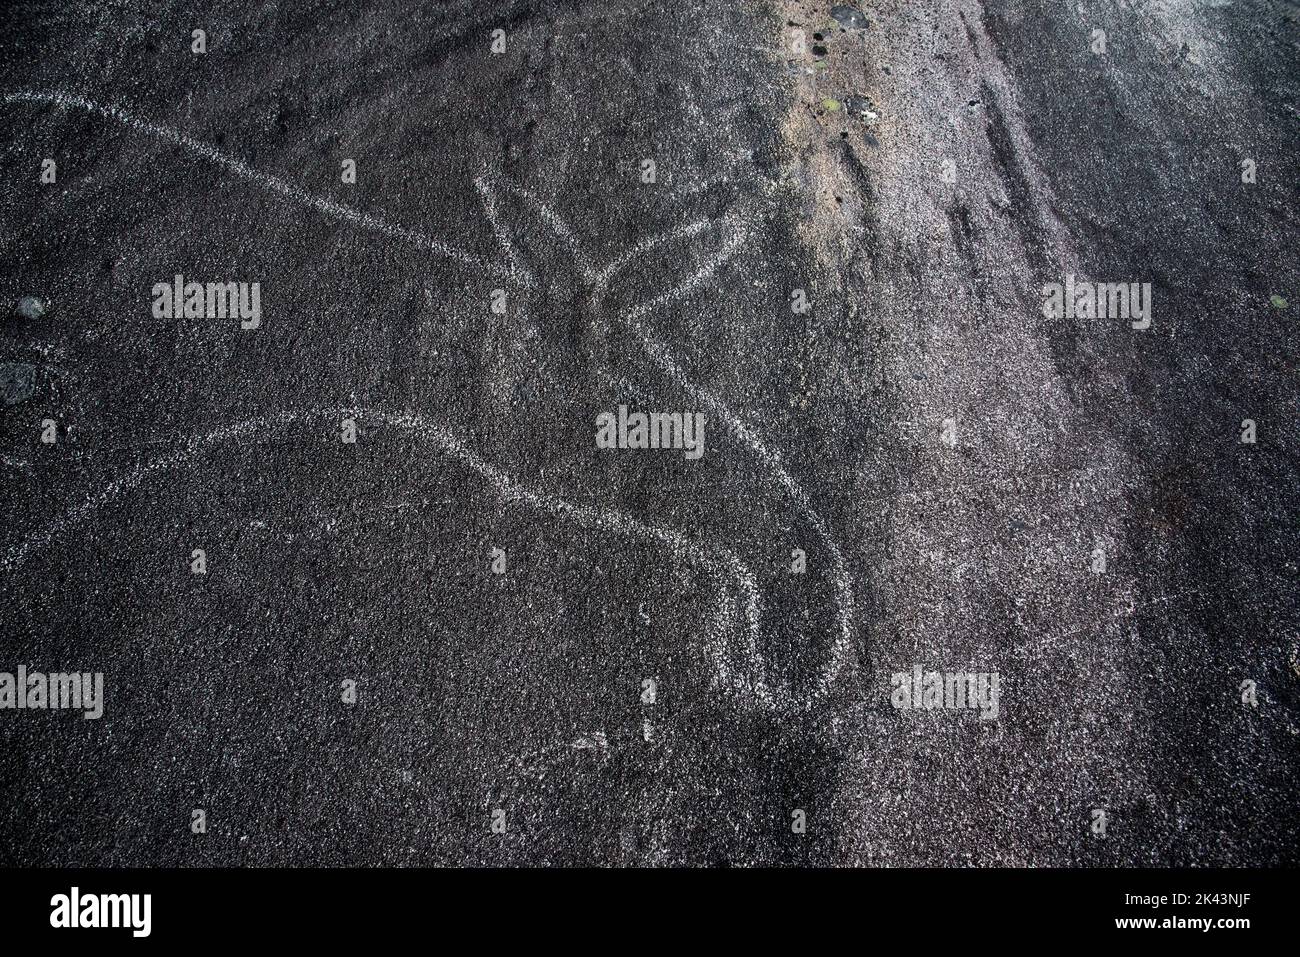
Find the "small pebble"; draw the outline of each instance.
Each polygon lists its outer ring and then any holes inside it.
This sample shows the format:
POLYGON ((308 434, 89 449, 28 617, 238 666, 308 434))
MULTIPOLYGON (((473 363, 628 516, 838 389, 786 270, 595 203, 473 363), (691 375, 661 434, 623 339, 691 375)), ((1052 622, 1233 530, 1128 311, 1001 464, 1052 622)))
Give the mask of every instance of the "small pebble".
POLYGON ((859 117, 869 121, 877 119, 879 114, 872 100, 864 96, 855 94, 848 97, 844 100, 845 110, 851 115, 859 117))
POLYGON ((33 320, 38 319, 45 315, 48 310, 48 303, 38 297, 30 296, 23 296, 17 303, 14 309, 17 316, 25 320, 33 320))
POLYGON ((832 6, 831 13, 832 18, 842 26, 848 29, 865 29, 868 25, 865 15, 857 9, 844 5, 832 6))
POLYGON ((12 406, 31 398, 35 394, 36 382, 36 368, 32 364, 17 362, 2 362, 0 366, 0 400, 6 406, 12 406))

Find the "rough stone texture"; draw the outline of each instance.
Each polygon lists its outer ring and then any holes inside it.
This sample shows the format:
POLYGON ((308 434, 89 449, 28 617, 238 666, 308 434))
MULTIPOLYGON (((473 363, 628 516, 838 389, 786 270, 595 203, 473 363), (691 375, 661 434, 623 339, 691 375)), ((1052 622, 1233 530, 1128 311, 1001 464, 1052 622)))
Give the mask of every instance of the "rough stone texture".
POLYGON ((80 6, 28 3, 0 29, 1 294, 58 293, 59 316, 0 326, 0 360, 35 364, 51 387, 0 415, 7 508, 0 558, 5 644, 0 667, 105 672, 106 716, 0 711, 0 864, 1268 864, 1297 862, 1295 311, 1269 302, 1296 297, 1296 9, 1282 2, 1115 5, 935 0, 866 4, 867 29, 842 31, 826 5, 410 2, 80 6), (619 406, 707 413, 706 455, 595 450, 594 417, 619 406), (1000 673, 1000 719, 892 708, 890 677, 913 667, 1000 673), (1153 324, 1043 318, 1041 288, 1067 275, 1154 285, 1153 324), (261 283, 263 320, 153 318, 151 288, 174 278, 261 283), (43 157, 58 158, 58 183, 38 183, 43 157), (787 574, 793 548, 807 552, 808 574, 787 574), (1111 815, 1104 839, 1089 830, 1094 808, 1111 815), (209 833, 189 834, 195 807, 208 810, 209 833), (58 443, 39 442, 44 418, 61 423, 58 443), (1239 161, 1256 159, 1258 183, 1241 184, 1239 161), (507 574, 490 573, 492 548, 507 550, 507 574), (1089 52, 1091 30, 1107 31, 1107 55, 1089 52), (1242 704, 1242 680, 1258 682, 1258 707, 1242 704), (193 29, 207 30, 207 54, 189 53, 193 29), (1258 423, 1255 445, 1239 442, 1242 419, 1258 423), (193 549, 206 551, 207 575, 190 574, 193 549), (339 182, 345 158, 357 160, 357 184, 339 182), (358 681, 358 704, 340 702, 345 679, 358 681), (826 111, 824 98, 871 107, 826 111))

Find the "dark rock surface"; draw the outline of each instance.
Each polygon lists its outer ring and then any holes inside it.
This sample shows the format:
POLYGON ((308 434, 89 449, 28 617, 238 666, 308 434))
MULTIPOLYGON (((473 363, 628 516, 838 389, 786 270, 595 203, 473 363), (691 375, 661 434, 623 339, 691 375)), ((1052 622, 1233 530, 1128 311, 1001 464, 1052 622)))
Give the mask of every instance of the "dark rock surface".
POLYGON ((0 361, 34 364, 50 387, 0 413, 6 520, 0 551, 4 647, 0 667, 105 673, 105 715, 0 710, 0 864, 1296 864, 1300 654, 1297 634, 1296 323, 1296 261, 1296 9, 1287 3, 1044 4, 933 0, 866 5, 867 30, 841 30, 826 4, 304 2, 289 4, 21 4, 0 28, 1 291, 57 290, 58 312, 0 325, 0 361), (596 449, 595 416, 620 406, 706 414, 706 454, 596 449), (914 666, 999 674, 1000 716, 892 707, 891 676, 914 666), (1153 285, 1152 323, 1044 317, 1042 288, 1067 277, 1153 285), (245 330, 236 316, 154 318, 154 285, 258 282, 261 325, 245 330), (207 834, 190 833, 194 808, 207 810, 207 834), (789 574, 792 550, 806 552, 807 574, 789 574), (876 117, 820 104, 868 103, 876 117))

